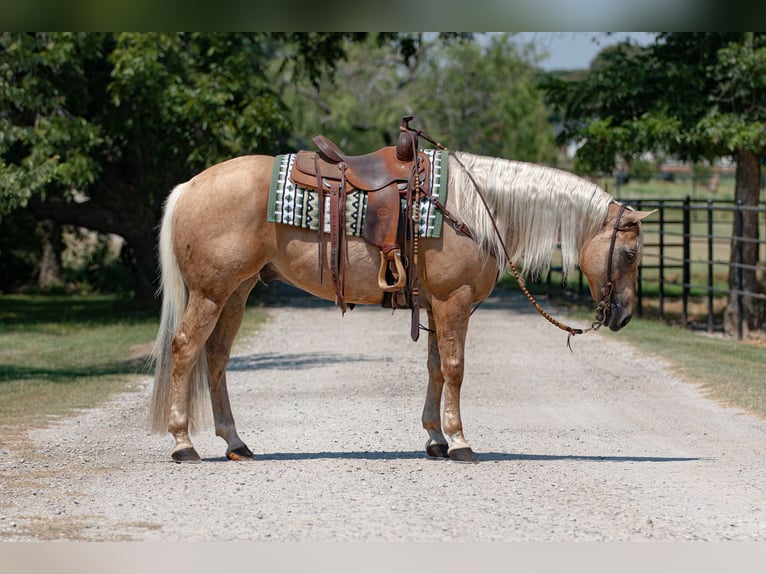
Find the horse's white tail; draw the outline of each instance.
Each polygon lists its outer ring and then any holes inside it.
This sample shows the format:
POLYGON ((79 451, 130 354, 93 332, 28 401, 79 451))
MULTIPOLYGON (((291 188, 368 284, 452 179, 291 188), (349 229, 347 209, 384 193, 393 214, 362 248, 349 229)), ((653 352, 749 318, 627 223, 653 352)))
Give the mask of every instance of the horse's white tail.
MULTIPOLYGON (((181 274, 173 248, 172 236, 173 232, 173 215, 177 201, 187 184, 179 184, 166 199, 159 237, 159 254, 161 274, 161 281, 159 289, 163 297, 160 324, 152 355, 154 366, 154 384, 151 402, 149 426, 152 433, 163 433, 168 431, 170 411, 170 393, 172 377, 172 340, 179 328, 188 303, 188 291, 181 274)), ((207 405, 208 372, 206 355, 204 347, 191 376, 188 410, 189 416, 189 429, 192 433, 198 428, 200 419, 204 419, 204 414, 209 412, 207 405)))

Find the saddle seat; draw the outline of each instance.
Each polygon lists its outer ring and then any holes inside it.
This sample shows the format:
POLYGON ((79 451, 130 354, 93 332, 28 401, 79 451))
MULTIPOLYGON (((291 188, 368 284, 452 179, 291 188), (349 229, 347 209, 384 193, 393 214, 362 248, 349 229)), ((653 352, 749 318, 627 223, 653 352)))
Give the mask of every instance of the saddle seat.
MULTIPOLYGON (((356 190, 370 192, 378 191, 395 183, 401 183, 403 192, 412 174, 413 160, 403 161, 397 155, 398 146, 388 146, 371 153, 356 156, 344 155, 336 145, 322 134, 311 139, 320 152, 303 151, 297 152, 291 179, 297 184, 310 189, 318 189, 318 176, 325 180, 323 187, 328 192, 333 185, 343 182, 343 191, 347 193, 356 190)), ((423 187, 429 183, 430 171, 430 162, 425 154, 418 152, 419 162, 422 166, 420 175, 423 187)))
POLYGON ((357 156, 344 155, 337 146, 325 136, 319 135, 312 140, 322 155, 334 164, 344 163, 348 166, 347 179, 357 189, 368 191, 376 191, 396 181, 406 182, 409 178, 412 166, 412 158, 401 160, 397 154, 397 147, 391 146, 382 148, 374 152, 357 156))

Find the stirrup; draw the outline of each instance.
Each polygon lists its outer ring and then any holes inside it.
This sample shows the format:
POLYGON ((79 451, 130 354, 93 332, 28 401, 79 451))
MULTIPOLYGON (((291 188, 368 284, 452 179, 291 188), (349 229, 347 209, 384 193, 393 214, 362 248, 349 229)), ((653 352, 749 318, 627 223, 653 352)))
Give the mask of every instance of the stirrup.
POLYGON ((378 284, 380 289, 386 292, 393 292, 398 291, 404 288, 406 284, 406 274, 403 263, 401 259, 401 249, 390 250, 387 256, 383 251, 380 252, 381 262, 378 278, 378 284), (396 268, 396 274, 398 278, 395 284, 388 284, 386 277, 386 273, 389 260, 393 260, 396 268))

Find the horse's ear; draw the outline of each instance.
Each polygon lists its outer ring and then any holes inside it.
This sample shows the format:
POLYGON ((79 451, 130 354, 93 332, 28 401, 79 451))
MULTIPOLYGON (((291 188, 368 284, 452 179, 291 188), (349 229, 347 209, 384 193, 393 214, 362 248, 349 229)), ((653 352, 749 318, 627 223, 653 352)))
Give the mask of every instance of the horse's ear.
POLYGON ((636 223, 655 213, 657 211, 656 209, 651 211, 630 211, 625 213, 624 217, 630 222, 636 223))

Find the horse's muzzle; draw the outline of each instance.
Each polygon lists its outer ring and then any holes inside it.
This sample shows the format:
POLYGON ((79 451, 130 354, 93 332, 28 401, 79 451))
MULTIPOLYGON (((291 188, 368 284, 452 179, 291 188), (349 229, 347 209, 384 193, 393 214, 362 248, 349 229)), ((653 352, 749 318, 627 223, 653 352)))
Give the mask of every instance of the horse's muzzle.
POLYGON ((632 318, 632 311, 625 309, 621 304, 613 303, 610 308, 609 318, 608 316, 607 324, 610 330, 615 332, 620 330, 628 324, 632 318))

